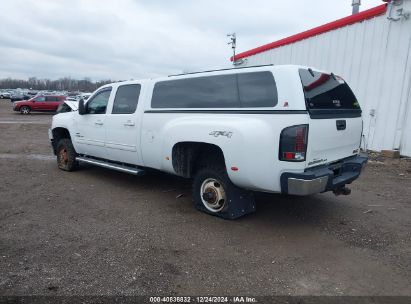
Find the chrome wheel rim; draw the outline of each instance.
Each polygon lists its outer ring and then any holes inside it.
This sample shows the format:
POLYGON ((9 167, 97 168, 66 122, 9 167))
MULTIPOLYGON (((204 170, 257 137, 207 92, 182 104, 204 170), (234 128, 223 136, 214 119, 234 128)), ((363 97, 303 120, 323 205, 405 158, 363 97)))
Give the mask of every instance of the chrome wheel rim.
POLYGON ((212 178, 207 178, 209 179, 204 180, 200 188, 200 195, 203 205, 210 211, 215 213, 221 211, 225 207, 226 201, 226 194, 224 189, 221 183, 217 180, 212 178))
POLYGON ((24 114, 28 114, 29 112, 28 108, 24 107, 23 109, 22 107, 22 113, 24 114))

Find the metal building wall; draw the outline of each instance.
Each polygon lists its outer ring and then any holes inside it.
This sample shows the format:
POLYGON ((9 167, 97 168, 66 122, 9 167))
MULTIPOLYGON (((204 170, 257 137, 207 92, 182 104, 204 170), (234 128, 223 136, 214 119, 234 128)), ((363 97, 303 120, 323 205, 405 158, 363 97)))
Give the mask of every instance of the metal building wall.
MULTIPOLYGON (((399 149, 402 155, 411 156, 411 27, 411 20, 403 18, 399 21, 391 21, 387 19, 389 9, 386 14, 324 33, 310 38, 269 50, 247 57, 245 63, 240 66, 248 66, 266 64, 298 64, 310 66, 329 71, 342 76, 349 84, 355 93, 363 110, 365 143, 368 149, 379 151, 385 149, 399 149)), ((406 11, 411 11, 411 1, 405 1, 402 8, 406 11)))

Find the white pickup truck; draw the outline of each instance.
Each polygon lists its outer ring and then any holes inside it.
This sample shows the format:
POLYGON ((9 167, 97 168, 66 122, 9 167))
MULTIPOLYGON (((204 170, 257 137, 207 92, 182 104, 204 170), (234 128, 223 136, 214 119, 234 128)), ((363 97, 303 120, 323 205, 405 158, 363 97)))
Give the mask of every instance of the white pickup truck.
POLYGON ((178 75, 155 79, 119 82, 100 87, 86 102, 68 103, 67 109, 54 116, 49 134, 59 169, 71 171, 77 168, 79 161, 138 175, 150 168, 193 179, 193 198, 195 206, 202 211, 225 218, 236 218, 255 211, 255 203, 252 191, 305 195, 332 191, 337 194, 349 194, 350 190, 345 186, 358 178, 367 158, 360 153, 362 126, 361 109, 352 91, 342 78, 333 74, 305 67, 289 66, 266 66, 220 70, 178 75))

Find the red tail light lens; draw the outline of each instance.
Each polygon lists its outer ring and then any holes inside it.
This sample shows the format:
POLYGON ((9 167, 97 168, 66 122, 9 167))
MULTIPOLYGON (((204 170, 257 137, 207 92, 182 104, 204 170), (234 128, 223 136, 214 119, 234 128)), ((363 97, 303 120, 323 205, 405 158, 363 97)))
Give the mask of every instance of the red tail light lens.
POLYGON ((306 160, 306 155, 308 132, 308 125, 298 125, 283 129, 280 136, 279 159, 283 161, 289 161, 298 162, 306 160))

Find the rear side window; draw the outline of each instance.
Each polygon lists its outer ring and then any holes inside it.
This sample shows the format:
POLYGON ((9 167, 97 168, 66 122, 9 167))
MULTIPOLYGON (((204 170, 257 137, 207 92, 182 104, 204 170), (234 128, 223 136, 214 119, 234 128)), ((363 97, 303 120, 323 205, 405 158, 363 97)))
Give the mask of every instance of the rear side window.
POLYGON ((238 94, 235 75, 218 75, 220 76, 200 77, 167 81, 160 82, 155 85, 152 101, 152 108, 229 108, 238 106, 238 94))
POLYGON ((53 102, 58 101, 58 97, 52 96, 47 96, 46 99, 46 101, 51 102, 53 102))
POLYGON ((165 81, 156 83, 153 93, 152 102, 152 108, 229 108, 252 107, 274 107, 277 103, 277 91, 274 78, 271 72, 254 72, 238 74, 209 76, 165 81))
POLYGON ((137 107, 139 97, 141 89, 141 84, 132 84, 130 85, 123 85, 118 87, 114 101, 112 112, 112 114, 130 114, 134 113, 137 107))
POLYGON ((341 110, 351 110, 351 112, 361 112, 360 106, 355 96, 350 88, 343 79, 332 74, 321 73, 316 71, 304 69, 300 69, 299 72, 302 83, 307 106, 308 110, 331 110, 334 112, 341 110))
POLYGON ((242 107, 274 107, 277 103, 278 99, 276 86, 272 72, 259 72, 257 73, 250 73, 238 74, 238 82, 239 94, 242 107))

